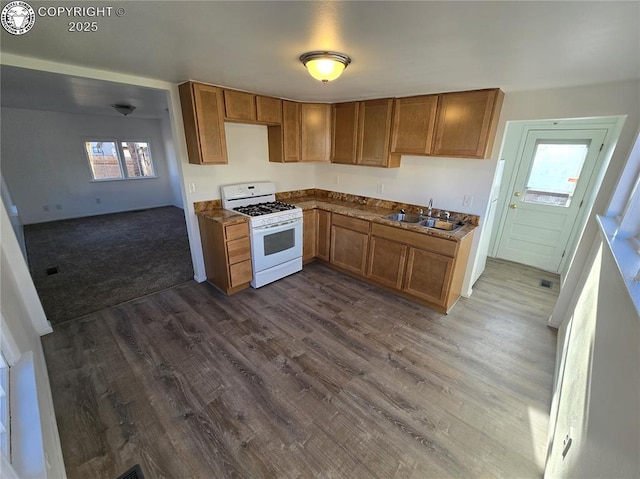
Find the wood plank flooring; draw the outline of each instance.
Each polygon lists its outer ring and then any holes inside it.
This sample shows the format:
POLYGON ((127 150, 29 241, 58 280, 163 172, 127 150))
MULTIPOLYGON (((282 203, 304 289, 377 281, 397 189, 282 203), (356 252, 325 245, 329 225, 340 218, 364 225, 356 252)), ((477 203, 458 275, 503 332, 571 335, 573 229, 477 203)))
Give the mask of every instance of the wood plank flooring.
POLYGON ((556 299, 558 277, 527 267, 491 259, 471 298, 462 298, 447 317, 314 263, 305 266, 304 271, 257 290, 250 289, 227 298, 208 285, 190 282, 55 327, 55 331, 43 339, 68 478, 115 478, 138 462, 147 478, 525 478, 542 476, 555 354, 555 332, 545 326, 556 299), (538 286, 542 278, 554 281, 553 290, 538 286))

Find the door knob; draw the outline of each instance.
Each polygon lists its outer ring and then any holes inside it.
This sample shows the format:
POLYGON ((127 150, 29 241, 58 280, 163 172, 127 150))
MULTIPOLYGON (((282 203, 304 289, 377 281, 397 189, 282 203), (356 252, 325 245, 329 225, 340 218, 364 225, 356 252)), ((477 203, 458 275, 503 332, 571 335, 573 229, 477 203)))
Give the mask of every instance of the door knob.
POLYGON ((517 204, 511 204, 510 207, 511 209, 515 209, 517 208, 517 204))
POLYGON ((520 192, 516 192, 515 191, 514 196, 519 197, 520 197, 521 193, 520 195, 520 192))

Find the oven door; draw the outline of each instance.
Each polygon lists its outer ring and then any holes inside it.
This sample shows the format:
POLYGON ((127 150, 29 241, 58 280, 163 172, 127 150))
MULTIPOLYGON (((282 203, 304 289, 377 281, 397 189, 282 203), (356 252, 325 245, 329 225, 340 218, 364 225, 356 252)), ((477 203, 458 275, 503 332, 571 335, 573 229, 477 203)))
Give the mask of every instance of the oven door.
POLYGON ((254 271, 259 272, 292 260, 298 258, 302 258, 302 219, 299 218, 282 223, 279 223, 262 227, 253 228, 251 232, 251 246, 254 271))

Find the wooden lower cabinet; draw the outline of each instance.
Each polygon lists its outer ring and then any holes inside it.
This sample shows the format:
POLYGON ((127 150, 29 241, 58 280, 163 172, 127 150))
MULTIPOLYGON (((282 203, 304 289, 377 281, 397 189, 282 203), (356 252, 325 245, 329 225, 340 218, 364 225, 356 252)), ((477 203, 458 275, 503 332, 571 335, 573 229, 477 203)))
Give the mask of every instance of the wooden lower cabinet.
POLYGON ((317 210, 313 209, 303 211, 303 263, 307 263, 311 261, 315 258, 316 254, 317 236, 316 232, 317 214, 317 210))
POLYGON ((397 289, 401 289, 403 281, 408 247, 406 245, 380 237, 372 236, 370 242, 369 257, 367 267, 367 277, 386 286, 397 289))
POLYGON ((331 243, 330 262, 335 265, 365 277, 369 238, 369 222, 367 221, 338 214, 332 215, 331 232, 331 243))
POLYGON ((404 229, 373 223, 371 227, 371 234, 367 272, 367 278, 379 285, 387 287, 407 297, 423 302, 443 312, 447 312, 459 298, 466 269, 473 234, 468 235, 459 241, 454 241, 410 231, 404 229))
POLYGON ((316 257, 326 261, 330 261, 331 235, 331 212, 320 210, 316 210, 317 214, 316 229, 317 238, 316 239, 316 257))
POLYGON ((231 294, 248 287, 253 275, 251 259, 251 252, 248 223, 228 225, 200 216, 199 222, 206 273, 208 281, 226 294, 231 294))
POLYGON ((446 296, 449 289, 454 259, 449 257, 423 250, 411 247, 409 250, 404 285, 402 290, 412 295, 430 302, 443 306, 445 306, 446 296))
POLYGON ((473 233, 467 235, 459 241, 451 240, 435 236, 317 209, 303 212, 303 261, 308 262, 316 258, 322 259, 338 269, 357 277, 364 278, 379 286, 384 287, 415 301, 426 304, 440 312, 448 312, 459 298, 469 256, 473 233))

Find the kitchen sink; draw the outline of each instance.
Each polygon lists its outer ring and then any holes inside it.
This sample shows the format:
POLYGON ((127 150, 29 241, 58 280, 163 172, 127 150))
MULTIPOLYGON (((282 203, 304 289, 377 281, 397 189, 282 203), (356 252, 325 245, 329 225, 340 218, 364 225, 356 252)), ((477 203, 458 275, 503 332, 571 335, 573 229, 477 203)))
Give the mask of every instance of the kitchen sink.
POLYGON ((396 213, 386 216, 387 219, 394 221, 398 221, 408 223, 418 223, 425 218, 417 214, 396 213))
POLYGON ((455 232, 466 225, 465 223, 459 222, 455 222, 448 223, 447 227, 437 227, 436 224, 435 218, 431 219, 435 224, 432 226, 428 226, 429 219, 424 216, 416 214, 400 213, 396 213, 385 216, 385 218, 394 221, 402 222, 422 226, 427 228, 436 229, 440 231, 455 232))
POLYGON ((426 219, 422 221, 421 220, 420 225, 423 226, 430 228, 435 229, 442 231, 447 231, 452 233, 456 231, 465 226, 465 224, 461 222, 451 223, 449 223, 449 227, 438 227, 434 225, 435 226, 427 226, 427 220, 426 219))

